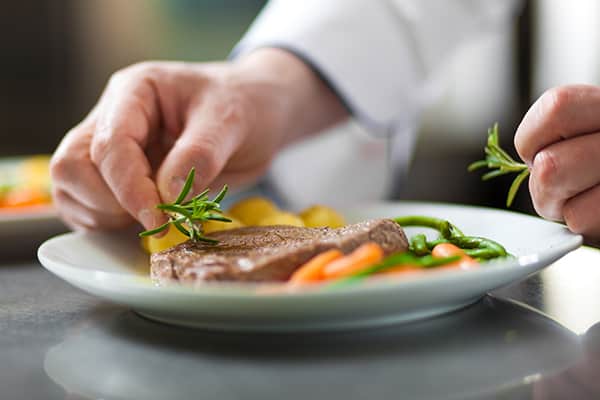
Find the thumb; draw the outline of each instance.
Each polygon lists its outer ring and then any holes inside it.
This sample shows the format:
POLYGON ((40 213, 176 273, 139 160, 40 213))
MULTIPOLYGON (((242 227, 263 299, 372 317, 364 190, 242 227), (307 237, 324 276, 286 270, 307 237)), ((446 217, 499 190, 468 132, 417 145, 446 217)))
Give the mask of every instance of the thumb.
POLYGON ((165 201, 170 202, 175 201, 183 186, 191 167, 196 169, 195 180, 191 194, 198 193, 208 186, 221 172, 229 159, 239 146, 242 128, 236 124, 229 124, 216 120, 205 113, 199 113, 188 120, 181 135, 176 141, 161 165, 157 173, 157 184, 161 198, 165 201))

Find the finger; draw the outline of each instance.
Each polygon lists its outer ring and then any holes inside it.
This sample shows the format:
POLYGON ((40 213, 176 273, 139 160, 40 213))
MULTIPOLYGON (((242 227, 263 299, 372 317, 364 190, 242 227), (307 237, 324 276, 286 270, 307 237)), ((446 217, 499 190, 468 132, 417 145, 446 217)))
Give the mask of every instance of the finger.
POLYGON ((83 123, 67 134, 53 155, 50 168, 53 186, 58 189, 62 190, 79 199, 86 207, 110 214, 124 213, 124 209, 120 205, 92 162, 89 154, 93 128, 94 124, 83 123))
POLYGON ((600 183, 600 171, 597 167, 598 159, 600 159, 600 133, 594 133, 573 138, 553 144, 540 151, 535 157, 532 165, 530 182, 532 183, 530 190, 536 211, 545 218, 557 220, 562 219, 562 207, 566 200, 600 183))
POLYGON ((543 192, 538 187, 538 183, 532 175, 529 179, 529 188, 534 208, 537 214, 546 219, 559 222, 563 221, 562 213, 562 209, 565 199, 558 200, 551 197, 545 196, 543 192))
POLYGON ((193 193, 197 193, 210 184, 222 170, 227 161, 239 146, 245 127, 244 123, 245 119, 240 108, 234 102, 222 107, 215 107, 208 105, 190 116, 181 135, 177 140, 162 164, 157 174, 157 182, 162 198, 166 201, 173 201, 181 191, 187 175, 193 166, 196 171, 196 176, 193 193))
POLYGON ((91 158, 103 178, 121 206, 147 229, 153 228, 166 221, 164 214, 155 208, 160 202, 160 198, 152 177, 152 170, 144 152, 144 147, 149 139, 150 131, 156 128, 158 121, 157 96, 148 80, 134 77, 115 82, 107 95, 110 99, 99 113, 96 128, 91 145, 91 158))
POLYGON ((600 242, 600 209, 597 204, 600 204, 600 184, 566 201, 563 208, 564 219, 569 229, 576 233, 582 234, 590 241, 600 242))
POLYGON ((89 208, 67 193, 61 190, 53 189, 53 197, 55 201, 59 206, 60 214, 66 218, 70 223, 71 227, 76 227, 88 229, 112 229, 125 227, 131 224, 133 220, 127 213, 111 214, 99 212, 89 208))
POLYGON ((576 136, 597 131, 600 125, 600 87, 585 85, 573 85, 550 89, 541 96, 532 106, 526 114, 517 130, 515 137, 515 146, 521 158, 530 166, 534 158, 540 150, 553 143, 576 136))

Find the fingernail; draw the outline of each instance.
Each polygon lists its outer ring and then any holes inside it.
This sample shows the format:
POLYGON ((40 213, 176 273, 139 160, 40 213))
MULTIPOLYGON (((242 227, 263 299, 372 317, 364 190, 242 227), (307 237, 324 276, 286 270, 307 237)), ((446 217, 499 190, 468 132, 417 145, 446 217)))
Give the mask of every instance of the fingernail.
POLYGON ((153 212, 149 209, 146 208, 141 210, 138 214, 138 219, 141 224, 147 229, 151 229, 155 227, 155 222, 153 212))
POLYGON ((531 161, 527 160, 526 159, 525 163, 530 170, 532 169, 533 165, 533 163, 531 161))

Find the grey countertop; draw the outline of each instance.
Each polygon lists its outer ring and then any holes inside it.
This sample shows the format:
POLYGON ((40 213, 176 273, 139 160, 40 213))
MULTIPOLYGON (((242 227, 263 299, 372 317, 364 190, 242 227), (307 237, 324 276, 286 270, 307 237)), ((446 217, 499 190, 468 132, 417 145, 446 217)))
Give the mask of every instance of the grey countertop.
POLYGON ((0 399, 189 399, 193 398, 238 399, 373 399, 378 398, 445 399, 487 398, 492 399, 600 399, 600 251, 584 247, 524 281, 497 291, 464 310, 422 321, 383 328, 319 334, 236 334, 171 327, 146 320, 123 307, 110 304, 79 291, 51 275, 36 262, 4 262, 0 264, 0 399))

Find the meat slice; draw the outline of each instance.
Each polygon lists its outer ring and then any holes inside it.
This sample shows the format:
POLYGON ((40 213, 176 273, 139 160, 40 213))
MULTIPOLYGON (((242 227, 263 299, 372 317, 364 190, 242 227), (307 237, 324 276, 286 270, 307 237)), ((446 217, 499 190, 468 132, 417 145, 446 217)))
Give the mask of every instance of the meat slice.
POLYGON ((328 249, 337 248, 346 254, 369 240, 378 243, 387 255, 393 253, 407 250, 408 243, 402 228, 392 220, 384 219, 376 219, 346 226, 338 229, 324 228, 311 228, 287 226, 264 226, 246 227, 216 232, 206 235, 219 241, 217 245, 189 241, 151 256, 151 278, 159 283, 165 283, 175 280, 190 284, 211 281, 246 281, 251 282, 286 281, 295 270, 314 256, 328 249))

